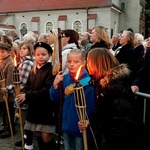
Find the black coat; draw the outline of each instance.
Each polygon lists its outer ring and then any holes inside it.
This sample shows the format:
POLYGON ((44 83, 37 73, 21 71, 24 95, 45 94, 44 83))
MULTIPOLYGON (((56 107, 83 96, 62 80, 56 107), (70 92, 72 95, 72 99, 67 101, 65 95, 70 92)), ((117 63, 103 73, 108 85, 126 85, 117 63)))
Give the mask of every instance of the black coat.
POLYGON ((141 68, 143 64, 144 58, 144 47, 141 43, 141 45, 138 45, 138 46, 134 48, 136 60, 135 68, 134 69, 135 73, 137 73, 141 68))
POLYGON ((98 42, 92 45, 90 49, 90 50, 96 48, 108 48, 108 46, 104 43, 106 42, 101 41, 99 42, 98 42))
POLYGON ((150 94, 150 49, 148 49, 145 55, 143 64, 136 77, 133 83, 133 85, 136 85, 140 87, 140 91, 142 91, 142 92, 150 94))
POLYGON ((136 63, 136 58, 133 46, 131 44, 127 44, 123 46, 122 47, 119 52, 116 56, 117 60, 121 63, 124 63, 128 65, 130 69, 130 70, 134 71, 135 61, 136 63))
POLYGON ((90 117, 90 121, 92 126, 95 131, 97 141, 99 148, 99 150, 102 146, 104 150, 127 150, 130 146, 131 145, 130 140, 132 136, 133 130, 132 113, 132 109, 134 100, 134 96, 132 92, 128 81, 130 78, 129 71, 126 67, 125 65, 119 65, 121 66, 115 68, 111 71, 108 74, 105 78, 107 82, 106 83, 103 87, 99 84, 98 83, 97 90, 97 95, 98 99, 97 104, 97 108, 94 113, 90 117))
POLYGON ((54 77, 52 74, 52 67, 51 63, 47 63, 39 69, 37 69, 37 73, 36 74, 32 72, 30 74, 27 83, 25 87, 26 98, 25 102, 26 101, 28 105, 27 120, 28 121, 32 123, 48 125, 50 124, 54 124, 55 122, 55 107, 53 103, 50 99, 49 90, 53 83, 54 77))
POLYGON ((99 41, 101 42, 98 42, 92 45, 89 50, 86 54, 87 57, 88 53, 88 52, 93 49, 96 48, 104 48, 108 49, 108 47, 103 41, 99 41))
POLYGON ((114 51, 119 47, 122 45, 118 42, 116 45, 113 45, 112 50, 114 50, 114 51))

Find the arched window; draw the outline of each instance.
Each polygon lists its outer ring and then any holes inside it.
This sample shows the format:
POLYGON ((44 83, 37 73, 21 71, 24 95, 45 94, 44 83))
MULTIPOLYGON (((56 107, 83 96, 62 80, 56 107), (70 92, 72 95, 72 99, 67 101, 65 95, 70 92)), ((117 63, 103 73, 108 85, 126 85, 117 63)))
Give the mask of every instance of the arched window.
POLYGON ((82 31, 82 26, 81 22, 77 20, 77 22, 76 20, 73 24, 73 29, 79 33, 83 32, 82 31))
POLYGON ((54 26, 52 22, 47 22, 46 25, 46 32, 47 34, 50 30, 54 29, 54 26))
POLYGON ((27 32, 27 24, 26 23, 22 23, 20 26, 20 32, 21 36, 24 36, 27 32))

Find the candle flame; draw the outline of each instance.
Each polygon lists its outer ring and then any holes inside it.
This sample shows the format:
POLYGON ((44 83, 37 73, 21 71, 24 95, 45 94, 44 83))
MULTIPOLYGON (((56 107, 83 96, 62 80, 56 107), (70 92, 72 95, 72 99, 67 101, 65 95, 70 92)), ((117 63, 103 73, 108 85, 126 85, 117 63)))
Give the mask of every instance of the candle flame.
POLYGON ((14 62, 15 68, 17 65, 16 54, 15 56, 14 54, 14 62))
POLYGON ((77 71, 75 78, 77 80, 78 80, 82 66, 80 66, 77 71))

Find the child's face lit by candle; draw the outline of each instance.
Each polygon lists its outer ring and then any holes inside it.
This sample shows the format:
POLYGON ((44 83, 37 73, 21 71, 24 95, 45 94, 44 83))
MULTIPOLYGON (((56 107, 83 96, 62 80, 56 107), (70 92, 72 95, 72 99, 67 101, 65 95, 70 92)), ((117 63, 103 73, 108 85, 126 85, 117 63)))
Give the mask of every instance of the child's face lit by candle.
POLYGON ((85 65, 85 60, 82 59, 81 54, 74 53, 70 53, 67 57, 67 65, 69 72, 74 73, 76 73, 80 66, 84 67, 85 65))
POLYGON ((51 56, 45 48, 41 47, 37 47, 37 49, 35 51, 35 60, 37 64, 41 66, 47 63, 47 62, 50 58, 51 56))

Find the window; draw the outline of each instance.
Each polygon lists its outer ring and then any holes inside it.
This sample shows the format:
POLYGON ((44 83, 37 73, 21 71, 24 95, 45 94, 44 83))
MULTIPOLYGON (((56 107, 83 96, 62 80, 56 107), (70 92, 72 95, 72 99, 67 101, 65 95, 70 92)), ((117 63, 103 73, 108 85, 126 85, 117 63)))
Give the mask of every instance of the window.
POLYGON ((27 32, 27 24, 26 23, 22 23, 20 27, 20 32, 23 37, 27 32))
POLYGON ((121 10, 125 10, 126 8, 126 6, 124 2, 122 2, 121 5, 121 10))
POLYGON ((75 21, 73 24, 73 29, 78 32, 81 33, 82 31, 81 32, 82 28, 82 25, 80 21, 75 21))
POLYGON ((46 25, 46 33, 47 33, 54 28, 54 26, 52 22, 47 22, 46 25))

